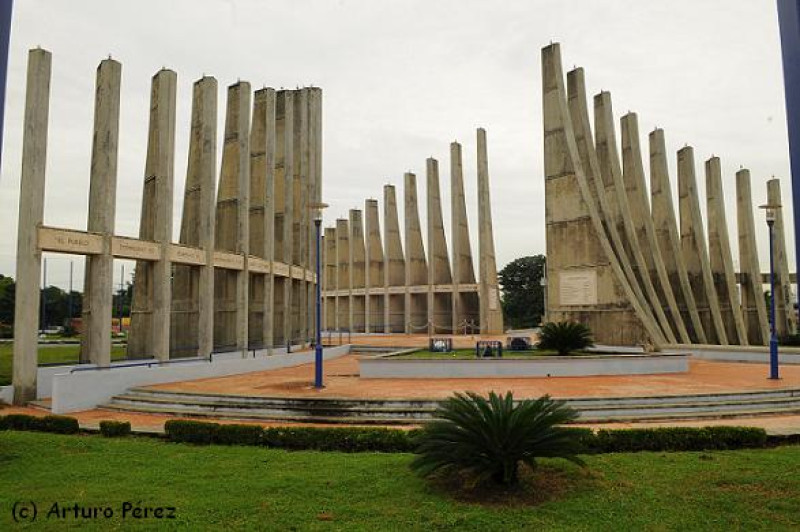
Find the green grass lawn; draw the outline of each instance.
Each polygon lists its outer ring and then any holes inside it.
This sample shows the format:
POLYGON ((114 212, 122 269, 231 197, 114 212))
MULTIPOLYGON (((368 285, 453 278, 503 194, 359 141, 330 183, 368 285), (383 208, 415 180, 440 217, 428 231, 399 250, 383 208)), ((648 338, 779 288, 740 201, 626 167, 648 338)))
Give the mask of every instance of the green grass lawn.
MULTIPOLYGON (((72 362, 77 361, 80 347, 79 345, 54 345, 50 346, 40 346, 38 356, 39 363, 72 362)), ((12 372, 13 344, 9 343, 0 344, 0 386, 10 384, 12 372)), ((111 356, 113 361, 125 357, 125 346, 112 346, 111 356)))
POLYGON ((85 521, 80 524, 104 530, 136 525, 151 528, 298 530, 612 530, 791 530, 800 528, 800 447, 700 453, 651 453, 588 456, 588 470, 552 461, 544 462, 542 472, 527 477, 535 490, 532 498, 482 505, 417 478, 408 469, 411 454, 354 454, 282 451, 248 447, 197 447, 142 438, 107 439, 97 436, 70 436, 0 431, 0 530, 14 530, 11 509, 16 501, 34 501, 39 509, 36 529, 59 529, 70 523, 44 517, 54 504, 111 507, 116 515, 112 520, 85 521), (149 519, 120 518, 124 501, 145 506, 175 506, 177 519, 159 522, 149 519))
MULTIPOLYGON (((457 349, 450 353, 434 352, 427 350, 422 350, 402 355, 399 355, 395 358, 428 359, 476 359, 475 352, 475 348, 471 349, 457 349)), ((537 350, 515 351, 504 349, 503 354, 503 358, 516 359, 520 359, 543 356, 551 356, 557 354, 554 350, 537 350)))

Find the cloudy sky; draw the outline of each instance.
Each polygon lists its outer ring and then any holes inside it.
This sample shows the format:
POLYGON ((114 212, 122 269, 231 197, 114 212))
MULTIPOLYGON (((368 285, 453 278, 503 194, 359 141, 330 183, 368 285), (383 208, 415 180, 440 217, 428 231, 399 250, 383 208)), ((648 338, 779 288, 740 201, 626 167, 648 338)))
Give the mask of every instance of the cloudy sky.
MULTIPOLYGON (((95 67, 109 53, 124 65, 116 233, 137 236, 146 145, 150 76, 164 65, 179 73, 175 179, 175 229, 179 227, 185 172, 192 82, 204 74, 214 75, 220 83, 220 129, 224 110, 224 87, 241 79, 260 87, 322 86, 324 93, 324 200, 330 204, 325 223, 363 205, 365 197, 381 197, 383 183, 402 184, 403 172, 410 170, 423 177, 425 157, 439 158, 443 183, 447 183, 449 143, 458 139, 464 146, 468 209, 473 236, 477 234, 475 127, 488 130, 495 235, 499 267, 520 256, 545 252, 540 71, 540 48, 552 41, 560 41, 565 68, 584 66, 590 93, 611 90, 616 115, 637 111, 643 136, 656 125, 665 130, 670 152, 688 144, 695 146, 702 195, 702 161, 713 154, 721 157, 730 231, 735 236, 734 171, 743 165, 753 172, 755 202, 766 198, 765 181, 773 175, 784 179, 784 205, 789 203, 789 167, 776 3, 765 0, 678 0, 664 1, 618 0, 538 0, 534 1, 412 0, 169 0, 17 0, 14 7, 0 194, 0 273, 14 275, 26 51, 39 45, 53 52, 53 62, 45 224, 83 229, 86 225, 95 67)), ((67 286, 70 258, 49 254, 49 284, 67 286)), ((766 231, 758 231, 763 265, 766 270, 766 231)), ((75 260, 76 286, 81 286, 83 260, 75 260)), ((442 190, 449 237, 449 190, 442 190)))

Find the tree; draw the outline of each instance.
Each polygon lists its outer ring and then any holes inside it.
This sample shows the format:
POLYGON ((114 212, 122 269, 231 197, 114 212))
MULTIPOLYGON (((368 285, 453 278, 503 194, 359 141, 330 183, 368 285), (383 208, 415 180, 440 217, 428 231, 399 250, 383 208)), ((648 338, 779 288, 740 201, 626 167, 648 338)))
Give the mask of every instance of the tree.
POLYGON ((538 325, 544 312, 544 292, 540 283, 545 271, 546 260, 544 255, 535 255, 516 259, 505 266, 498 275, 502 291, 502 305, 505 324, 512 328, 525 328, 534 327, 538 325))
POLYGON ((0 324, 9 325, 9 326, 14 324, 15 301, 15 283, 13 278, 0 274, 0 324))

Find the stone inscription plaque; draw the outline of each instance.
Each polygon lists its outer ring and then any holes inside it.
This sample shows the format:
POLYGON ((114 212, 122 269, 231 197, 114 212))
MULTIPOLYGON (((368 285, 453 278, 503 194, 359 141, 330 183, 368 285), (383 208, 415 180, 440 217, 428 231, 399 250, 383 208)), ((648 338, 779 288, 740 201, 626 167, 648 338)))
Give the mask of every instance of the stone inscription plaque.
POLYGON ((586 269, 577 269, 559 272, 559 294, 560 292, 559 304, 563 306, 574 306, 597 305, 597 275, 594 270, 586 269))

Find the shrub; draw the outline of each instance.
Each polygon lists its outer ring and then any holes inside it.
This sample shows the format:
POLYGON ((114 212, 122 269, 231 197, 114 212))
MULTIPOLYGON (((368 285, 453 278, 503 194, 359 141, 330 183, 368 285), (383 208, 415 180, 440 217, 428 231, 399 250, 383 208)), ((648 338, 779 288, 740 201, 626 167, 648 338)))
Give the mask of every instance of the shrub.
POLYGON ((214 442, 214 437, 220 424, 195 421, 179 420, 167 420, 164 426, 165 434, 170 441, 199 444, 210 444, 214 442))
POLYGON ((538 457, 560 457, 579 464, 584 462, 576 456, 580 449, 577 432, 557 426, 577 419, 578 413, 563 403, 545 396, 535 400, 524 400, 515 405, 511 391, 503 397, 491 392, 488 399, 474 393, 458 394, 442 403, 436 414, 437 419, 425 426, 418 438, 418 457, 412 461, 411 467, 424 477, 437 473, 467 472, 475 475, 480 480, 490 479, 498 483, 509 485, 517 482, 520 461, 534 468, 538 457))
POLYGON ((591 330, 585 325, 577 322, 564 321, 562 322, 550 322, 543 325, 540 332, 540 341, 537 347, 541 349, 556 350, 560 356, 567 355, 572 351, 578 350, 593 346, 593 342, 591 330))
POLYGON ((216 429, 213 442, 218 444, 231 445, 248 445, 252 446, 261 444, 264 430, 261 426, 256 425, 234 424, 220 424, 216 429))
POLYGON ((264 435, 264 444, 270 447, 281 448, 292 450, 307 450, 353 452, 410 452, 414 450, 414 439, 420 430, 405 431, 396 429, 343 427, 339 428, 285 427, 265 428, 264 435))
POLYGON ((779 343, 780 345, 787 346, 795 347, 800 346, 800 334, 787 334, 780 338, 779 343))
POLYGON ((587 447, 596 452, 605 453, 613 452, 664 451, 693 451, 750 448, 764 447, 767 443, 767 435, 763 428, 712 426, 699 428, 691 427, 674 427, 610 430, 598 430, 593 439, 586 440, 587 447))
POLYGON ((105 420, 100 422, 99 426, 101 434, 106 437, 120 437, 130 435, 131 431, 131 422, 123 422, 117 421, 105 420))
POLYGON ((7 430, 16 430, 46 432, 65 434, 73 434, 79 432, 80 428, 77 419, 65 416, 49 415, 40 417, 22 414, 11 414, 4 417, 0 421, 0 429, 7 430))

